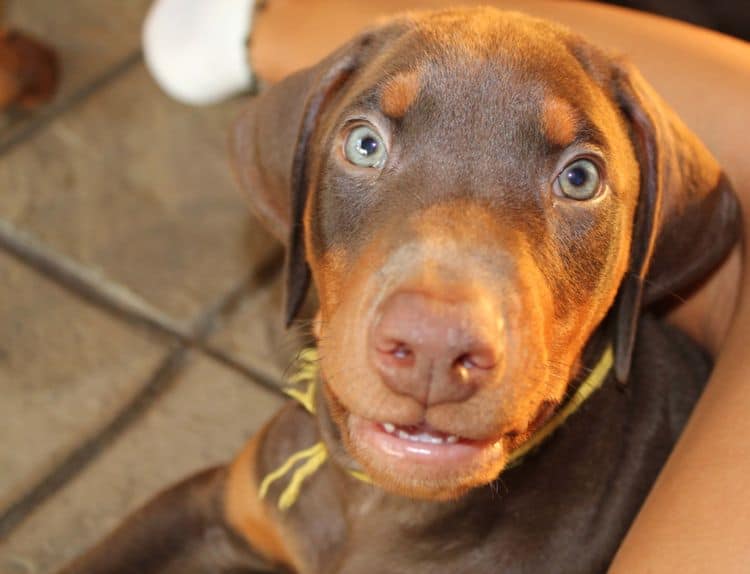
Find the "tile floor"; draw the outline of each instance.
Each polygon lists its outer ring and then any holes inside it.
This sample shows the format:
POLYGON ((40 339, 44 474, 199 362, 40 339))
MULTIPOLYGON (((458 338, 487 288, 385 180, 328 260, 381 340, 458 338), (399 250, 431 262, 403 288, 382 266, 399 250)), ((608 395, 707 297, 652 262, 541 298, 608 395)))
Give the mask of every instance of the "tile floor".
POLYGON ((194 110, 169 100, 154 86, 143 65, 139 47, 140 25, 149 0, 16 0, 6 5, 5 22, 35 34, 57 48, 64 75, 56 100, 35 114, 0 119, 0 574, 39 574, 51 572, 90 544, 160 488, 193 471, 228 459, 275 410, 282 399, 268 387, 278 380, 299 346, 299 337, 285 333, 280 322, 280 248, 254 220, 233 181, 225 149, 227 129, 243 101, 194 110))

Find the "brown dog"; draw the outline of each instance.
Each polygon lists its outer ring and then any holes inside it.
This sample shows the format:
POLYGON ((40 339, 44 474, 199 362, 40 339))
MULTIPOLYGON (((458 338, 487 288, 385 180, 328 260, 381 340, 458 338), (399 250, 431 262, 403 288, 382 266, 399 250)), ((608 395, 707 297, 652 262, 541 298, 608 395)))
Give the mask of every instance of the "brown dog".
POLYGON ((713 158, 627 63, 614 59, 563 28, 518 14, 483 9, 409 15, 364 33, 314 68, 294 75, 254 100, 236 127, 233 142, 240 180, 252 195, 257 212, 289 247, 288 321, 294 319, 312 277, 319 295, 319 372, 289 392, 297 399, 268 424, 229 467, 210 470, 160 495, 66 572, 254 572, 275 566, 303 573, 601 572, 605 569, 677 437, 708 374, 707 358, 684 336, 642 312, 644 308, 691 287, 719 263, 737 239, 738 215, 734 195, 713 158))

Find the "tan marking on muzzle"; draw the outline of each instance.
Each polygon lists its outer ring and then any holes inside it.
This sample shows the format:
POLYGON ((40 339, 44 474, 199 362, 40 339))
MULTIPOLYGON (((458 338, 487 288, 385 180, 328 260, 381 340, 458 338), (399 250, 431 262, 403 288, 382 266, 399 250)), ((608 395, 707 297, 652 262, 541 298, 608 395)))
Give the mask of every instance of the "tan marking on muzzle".
MULTIPOLYGON (((345 248, 337 246, 331 248, 325 252, 319 262, 315 271, 317 285, 322 306, 336 306, 340 302, 342 283, 346 276, 346 263, 348 254, 345 248)), ((325 312, 328 309, 321 309, 325 312)), ((320 315, 320 309, 317 315, 320 315)))

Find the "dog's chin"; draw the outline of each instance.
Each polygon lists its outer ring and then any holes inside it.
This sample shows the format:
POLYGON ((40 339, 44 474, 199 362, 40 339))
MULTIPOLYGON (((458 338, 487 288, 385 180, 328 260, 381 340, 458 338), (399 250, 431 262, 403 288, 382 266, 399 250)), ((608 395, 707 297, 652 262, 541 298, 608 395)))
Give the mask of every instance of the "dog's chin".
POLYGON ((442 433, 425 425, 414 427, 402 427, 368 420, 348 412, 341 421, 347 427, 341 429, 342 438, 348 451, 362 466, 372 480, 386 491, 407 497, 440 501, 456 499, 472 488, 488 484, 498 476, 505 466, 507 458, 503 440, 470 440, 442 433))

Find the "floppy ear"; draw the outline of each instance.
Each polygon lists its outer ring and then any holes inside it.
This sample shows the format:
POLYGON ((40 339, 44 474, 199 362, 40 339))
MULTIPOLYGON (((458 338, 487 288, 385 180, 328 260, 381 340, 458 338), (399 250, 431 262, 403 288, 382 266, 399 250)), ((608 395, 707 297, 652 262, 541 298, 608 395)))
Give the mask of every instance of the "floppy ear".
POLYGON ((692 287, 721 262, 739 238, 740 222, 738 203, 729 182, 710 152, 664 103, 633 66, 626 63, 618 66, 615 72, 615 91, 621 107, 631 126, 631 136, 641 170, 640 194, 633 227, 630 269, 621 286, 616 305, 615 328, 615 373, 618 381, 625 382, 628 378, 639 315, 643 306, 679 294, 692 287))
POLYGON ((296 73, 254 98, 235 124, 232 134, 230 144, 235 171, 241 186, 249 193, 253 210, 265 224, 287 246, 286 322, 287 326, 293 321, 304 301, 310 282, 310 271, 305 256, 303 218, 308 191, 308 168, 311 144, 322 113, 329 103, 357 71, 365 56, 378 48, 375 44, 382 45, 389 30, 394 30, 394 26, 366 32, 348 43, 316 66, 296 73))

